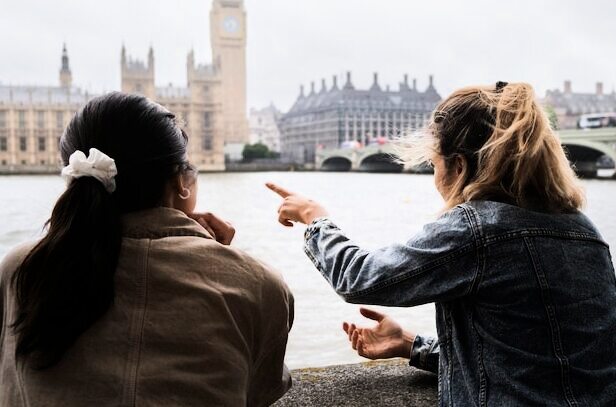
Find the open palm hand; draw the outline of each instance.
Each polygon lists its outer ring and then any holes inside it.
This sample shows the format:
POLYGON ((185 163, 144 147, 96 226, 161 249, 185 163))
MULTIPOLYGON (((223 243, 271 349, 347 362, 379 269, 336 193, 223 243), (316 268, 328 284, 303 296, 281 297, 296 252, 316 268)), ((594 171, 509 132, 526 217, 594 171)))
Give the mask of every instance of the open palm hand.
POLYGON ((358 327, 353 323, 343 322, 343 329, 347 334, 353 348, 361 356, 370 359, 383 359, 397 357, 410 357, 411 348, 415 337, 413 333, 403 330, 401 326, 392 318, 386 315, 367 308, 360 308, 360 312, 364 317, 374 320, 378 322, 376 326, 370 328, 364 327, 358 327))

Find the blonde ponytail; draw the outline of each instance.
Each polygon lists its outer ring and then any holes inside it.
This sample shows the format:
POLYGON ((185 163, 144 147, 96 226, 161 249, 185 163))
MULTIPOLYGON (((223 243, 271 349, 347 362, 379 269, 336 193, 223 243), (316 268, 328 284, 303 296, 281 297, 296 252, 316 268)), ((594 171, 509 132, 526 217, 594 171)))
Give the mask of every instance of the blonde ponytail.
POLYGON ((559 139, 550 127, 548 118, 536 101, 532 87, 525 83, 504 84, 500 87, 470 87, 458 90, 442 102, 435 111, 429 128, 434 140, 434 150, 445 157, 446 165, 454 156, 463 156, 465 164, 462 171, 451 184, 446 206, 450 208, 460 203, 472 200, 495 200, 509 203, 525 208, 555 213, 572 212, 582 207, 584 203, 584 194, 561 146, 559 139))

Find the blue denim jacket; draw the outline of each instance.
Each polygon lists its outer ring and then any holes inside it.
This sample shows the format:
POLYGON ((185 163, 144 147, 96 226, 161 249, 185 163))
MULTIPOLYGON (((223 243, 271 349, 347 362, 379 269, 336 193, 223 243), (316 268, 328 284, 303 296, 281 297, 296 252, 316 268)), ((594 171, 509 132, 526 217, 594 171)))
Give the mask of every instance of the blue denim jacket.
POLYGON ((438 368, 440 406, 594 405, 599 406, 616 405, 616 278, 608 246, 589 219, 580 213, 555 215, 529 211, 515 206, 489 201, 472 201, 453 208, 405 244, 394 244, 375 251, 366 251, 351 242, 339 228, 328 219, 319 219, 309 225, 305 235, 305 252, 343 300, 353 303, 408 307, 435 301, 438 340, 419 336, 414 343, 410 364, 429 370, 438 368))

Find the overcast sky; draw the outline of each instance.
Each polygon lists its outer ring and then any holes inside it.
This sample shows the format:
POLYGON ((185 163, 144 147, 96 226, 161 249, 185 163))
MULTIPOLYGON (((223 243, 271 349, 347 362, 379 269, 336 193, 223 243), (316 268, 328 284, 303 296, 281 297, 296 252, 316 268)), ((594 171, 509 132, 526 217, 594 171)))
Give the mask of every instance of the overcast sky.
MULTIPOLYGON (((434 74, 436 87, 443 97, 457 87, 477 83, 491 83, 498 80, 531 82, 541 96, 548 89, 560 87, 565 79, 572 79, 574 91, 593 92, 597 81, 603 81, 606 92, 611 92, 616 84, 616 0, 525 0, 519 1, 457 0, 246 0, 248 19, 248 106, 260 107, 273 102, 283 110, 288 109, 297 96, 299 85, 326 78, 329 87, 332 75, 352 71, 354 85, 368 88, 374 71, 379 71, 381 84, 396 87, 404 73, 417 78, 419 88, 425 88, 429 74, 434 74)), ((120 89, 120 49, 124 42, 130 55, 145 59, 150 43, 155 49, 157 85, 186 85, 186 53, 193 47, 198 62, 210 62, 209 23, 210 0, 0 0, 0 82, 4 84, 57 84, 62 43, 67 42, 74 83, 93 92, 120 89)))

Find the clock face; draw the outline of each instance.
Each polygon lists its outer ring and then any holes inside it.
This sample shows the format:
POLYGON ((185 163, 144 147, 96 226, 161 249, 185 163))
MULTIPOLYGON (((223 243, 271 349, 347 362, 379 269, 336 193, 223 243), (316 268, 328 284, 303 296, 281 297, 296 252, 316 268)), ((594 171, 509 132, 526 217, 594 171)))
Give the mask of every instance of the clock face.
POLYGON ((231 33, 236 33, 239 28, 239 23, 237 19, 232 16, 228 16, 224 18, 223 23, 223 27, 226 32, 231 33))

